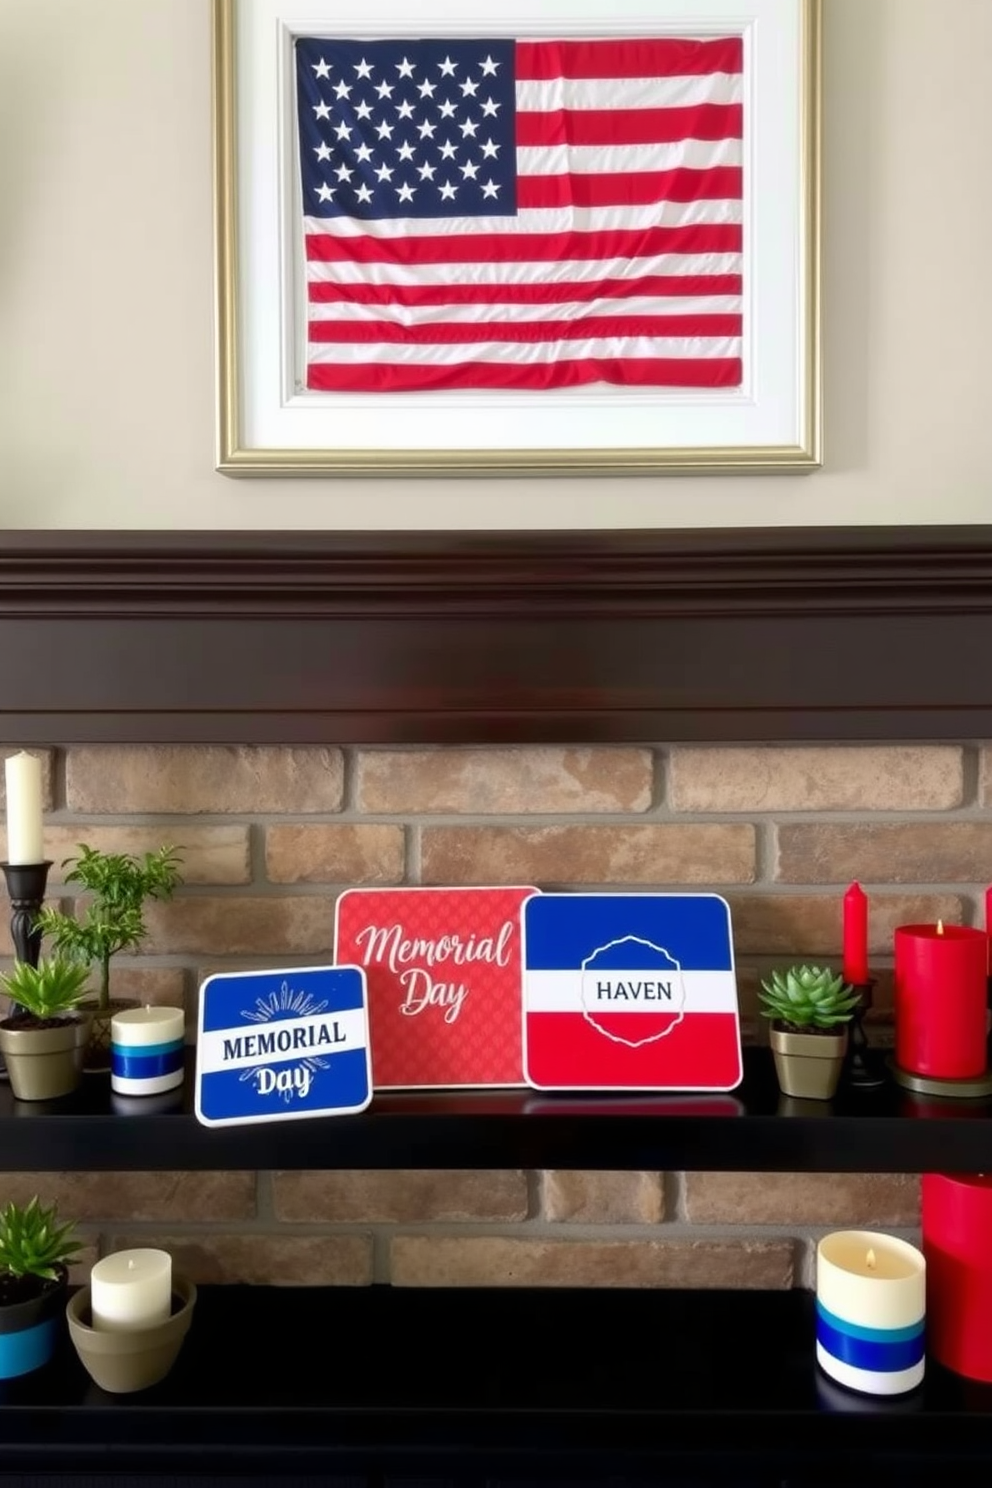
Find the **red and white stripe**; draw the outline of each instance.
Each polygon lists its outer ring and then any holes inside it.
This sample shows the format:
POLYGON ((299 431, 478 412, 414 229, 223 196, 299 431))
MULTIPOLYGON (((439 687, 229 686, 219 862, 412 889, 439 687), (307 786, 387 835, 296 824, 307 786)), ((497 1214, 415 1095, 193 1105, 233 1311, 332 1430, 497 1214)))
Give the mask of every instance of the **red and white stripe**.
POLYGON ((471 388, 536 390, 602 382, 631 386, 733 388, 742 381, 742 43, 732 37, 709 40, 522 42, 516 45, 518 209, 515 216, 365 221, 347 218, 304 218, 309 325, 307 383, 314 391, 374 391, 471 388))

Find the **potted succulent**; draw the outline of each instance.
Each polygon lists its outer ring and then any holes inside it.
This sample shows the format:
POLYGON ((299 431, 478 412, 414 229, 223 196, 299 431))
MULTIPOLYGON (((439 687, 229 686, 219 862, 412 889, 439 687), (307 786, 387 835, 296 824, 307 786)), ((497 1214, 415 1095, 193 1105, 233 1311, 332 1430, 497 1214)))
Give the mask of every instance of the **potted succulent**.
POLYGON ((859 995, 829 968, 795 965, 784 973, 773 971, 770 980, 762 982, 763 991, 759 993, 762 1015, 772 1020, 770 1038, 779 1085, 784 1095, 828 1101, 835 1093, 848 1043, 848 1025, 859 1002, 859 995))
POLYGON ((89 977, 88 966, 55 955, 51 960, 41 959, 37 967, 17 961, 11 973, 0 976, 0 987, 16 1005, 0 1023, 0 1052, 4 1056, 14 1097, 21 1100, 48 1100, 70 1093, 80 1082, 89 1035, 89 1014, 78 1007, 89 977))
POLYGON ((23 1375, 45 1364, 53 1354, 58 1336, 60 1319, 66 1305, 68 1262, 82 1247, 73 1237, 73 1223, 57 1223, 56 1206, 42 1206, 35 1195, 24 1208, 10 1202, 0 1210, 0 1378, 5 1379, 23 1375))
POLYGON ((81 843, 78 856, 64 860, 66 884, 77 884, 90 895, 77 918, 49 904, 41 908, 35 926, 52 939, 55 951, 77 961, 99 967, 99 986, 96 996, 82 1004, 93 1014, 87 1069, 109 1069, 111 1018, 115 1012, 138 1005, 135 999, 110 996, 111 960, 118 952, 136 949, 148 934, 142 911, 147 900, 168 900, 182 880, 178 850, 168 846, 142 856, 106 853, 81 843))

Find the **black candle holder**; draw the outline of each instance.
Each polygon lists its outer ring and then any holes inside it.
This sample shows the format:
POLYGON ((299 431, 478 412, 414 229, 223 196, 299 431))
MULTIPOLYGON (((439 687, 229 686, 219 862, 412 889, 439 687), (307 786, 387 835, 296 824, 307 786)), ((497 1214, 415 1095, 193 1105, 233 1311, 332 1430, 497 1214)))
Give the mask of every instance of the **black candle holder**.
POLYGON ((0 862, 6 882, 11 905, 10 927, 16 960, 36 967, 40 956, 41 932, 36 926, 37 917, 44 901, 48 874, 53 861, 47 860, 37 864, 15 864, 0 862))
POLYGON ((886 1082, 885 1074, 877 1065, 871 1053, 863 1024, 865 1015, 872 1006, 874 980, 852 986, 852 990, 859 995, 859 1001, 851 1016, 848 1056, 844 1073, 846 1084, 854 1090, 873 1090, 882 1087, 886 1082))
MULTIPOLYGON (((51 859, 38 864, 15 864, 0 862, 6 882, 11 905, 10 929, 16 959, 34 966, 38 964, 42 936, 35 923, 44 899, 48 873, 52 865, 51 859)), ((15 1016, 24 1010, 17 1002, 11 1001, 7 1016, 15 1016)), ((0 1058, 0 1081, 6 1081, 8 1077, 6 1066, 0 1058)))

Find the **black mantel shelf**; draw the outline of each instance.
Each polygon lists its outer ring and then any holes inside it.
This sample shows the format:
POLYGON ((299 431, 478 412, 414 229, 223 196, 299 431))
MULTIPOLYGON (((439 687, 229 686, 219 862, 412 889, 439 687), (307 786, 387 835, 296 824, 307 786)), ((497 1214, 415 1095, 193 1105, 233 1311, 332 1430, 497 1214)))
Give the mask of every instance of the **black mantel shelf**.
POLYGON ((192 1055, 181 1100, 172 1111, 155 1113, 155 1102, 127 1101, 127 1114, 113 1108, 108 1076, 88 1076, 76 1095, 46 1105, 15 1101, 7 1086, 0 1086, 0 1169, 7 1171, 210 1169, 393 1168, 530 1168, 878 1171, 980 1171, 992 1164, 992 1101, 927 1101, 888 1085, 872 1094, 842 1090, 830 1106, 780 1097, 767 1050, 746 1050, 744 1083, 730 1095, 610 1096, 541 1095, 528 1091, 380 1094, 363 1115, 216 1129, 201 1127, 192 1113, 192 1055))
POLYGON ((814 1362, 813 1298, 807 1293, 488 1289, 336 1289, 216 1287, 202 1289, 191 1331, 170 1377, 152 1390, 130 1397, 110 1397, 89 1381, 69 1345, 45 1371, 0 1388, 0 1472, 47 1471, 66 1473, 185 1474, 204 1484, 236 1474, 238 1483, 288 1478, 329 1488, 398 1488, 431 1479, 434 1487, 523 1488, 528 1482, 642 1488, 652 1485, 852 1484, 925 1483, 986 1484, 992 1437, 992 1387, 968 1384, 929 1363, 923 1387, 898 1401, 880 1402, 849 1394, 822 1378, 814 1362))

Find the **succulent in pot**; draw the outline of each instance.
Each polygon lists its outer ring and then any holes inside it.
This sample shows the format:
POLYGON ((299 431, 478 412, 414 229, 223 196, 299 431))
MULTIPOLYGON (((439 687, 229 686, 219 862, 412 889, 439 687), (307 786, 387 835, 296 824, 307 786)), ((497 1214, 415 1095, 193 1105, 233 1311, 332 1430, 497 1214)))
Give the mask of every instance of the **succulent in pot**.
POLYGON ((78 1007, 88 982, 88 967, 55 955, 50 959, 41 959, 36 967, 24 962, 15 962, 11 973, 0 976, 0 988, 17 1006, 0 1024, 0 1048, 7 1066, 13 1095, 20 1100, 50 1100, 70 1093, 79 1085, 89 1033, 89 1014, 78 1007))
POLYGON ((44 1365, 54 1352, 66 1299, 69 1262, 82 1246, 74 1237, 73 1223, 58 1223, 56 1205, 42 1206, 36 1194, 25 1207, 10 1203, 0 1208, 0 1379, 22 1375, 44 1365))
POLYGON ((143 908, 148 900, 169 900, 182 880, 179 850, 168 845, 142 855, 105 853, 86 844, 79 844, 78 856, 64 859, 65 883, 79 886, 88 897, 76 904, 76 914, 68 914, 52 905, 45 905, 34 922, 43 935, 51 938, 55 952, 98 970, 99 980, 95 997, 84 1004, 93 1014, 87 1069, 102 1070, 110 1068, 110 1038, 112 1013, 139 1005, 134 998, 111 997, 111 963, 117 953, 137 950, 148 934, 143 908))
POLYGON ((820 1100, 830 1099, 835 1094, 848 1043, 848 1026, 861 999, 831 968, 796 964, 784 972, 773 971, 769 980, 763 981, 759 998, 762 1015, 772 1020, 770 1039, 779 1085, 785 1095, 820 1100))

